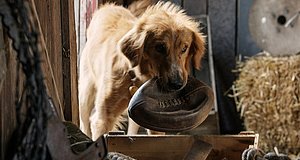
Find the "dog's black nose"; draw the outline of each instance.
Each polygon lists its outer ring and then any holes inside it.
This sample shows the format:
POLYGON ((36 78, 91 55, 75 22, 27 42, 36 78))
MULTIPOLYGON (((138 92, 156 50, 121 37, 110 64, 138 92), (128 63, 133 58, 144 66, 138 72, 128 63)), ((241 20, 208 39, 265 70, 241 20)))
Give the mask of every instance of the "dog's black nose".
POLYGON ((168 87, 169 85, 170 90, 178 90, 182 88, 183 86, 183 81, 180 79, 175 79, 177 80, 173 80, 169 81, 168 87))

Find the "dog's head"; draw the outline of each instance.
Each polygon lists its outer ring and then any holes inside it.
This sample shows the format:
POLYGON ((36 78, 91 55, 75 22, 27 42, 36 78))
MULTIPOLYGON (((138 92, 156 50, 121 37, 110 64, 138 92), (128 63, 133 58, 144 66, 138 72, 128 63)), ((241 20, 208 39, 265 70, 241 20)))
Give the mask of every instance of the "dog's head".
POLYGON ((185 86, 187 81, 188 75, 190 71, 190 65, 191 61, 195 68, 200 69, 200 65, 201 59, 204 54, 204 39, 198 28, 199 24, 194 21, 176 6, 169 2, 165 3, 160 2, 157 4, 147 9, 143 15, 138 20, 133 28, 120 40, 119 45, 121 50, 131 62, 133 67, 139 65, 142 74, 159 77, 161 87, 168 90, 177 90, 185 86))

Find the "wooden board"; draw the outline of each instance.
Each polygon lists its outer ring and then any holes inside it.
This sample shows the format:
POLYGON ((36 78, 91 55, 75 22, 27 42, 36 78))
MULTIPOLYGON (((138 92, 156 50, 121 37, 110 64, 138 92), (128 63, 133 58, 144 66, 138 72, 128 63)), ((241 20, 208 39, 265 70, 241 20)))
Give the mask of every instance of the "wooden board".
POLYGON ((77 80, 77 58, 76 39, 74 9, 74 2, 65 0, 61 1, 48 1, 43 0, 39 1, 35 1, 38 15, 44 37, 46 42, 46 47, 49 55, 50 65, 48 62, 46 53, 41 54, 42 62, 42 68, 44 73, 45 79, 45 83, 48 90, 49 96, 53 99, 59 115, 61 118, 69 121, 73 121, 75 124, 78 124, 78 115, 77 80), (51 72, 51 68, 53 72, 53 76, 51 72))
POLYGON ((228 94, 235 78, 234 72, 231 72, 235 69, 236 61, 236 25, 237 21, 236 14, 236 0, 226 0, 222 1, 216 0, 208 0, 208 13, 210 20, 211 28, 212 44, 212 48, 214 60, 214 66, 216 78, 217 97, 218 105, 218 110, 220 121, 220 130, 222 134, 234 134, 239 133, 242 129, 241 121, 238 113, 233 99, 228 96, 228 94))
MULTIPOLYGON (((60 12, 61 7, 59 1, 35 0, 35 3, 42 30, 45 40, 49 56, 50 62, 49 66, 47 62, 46 53, 41 55, 42 63, 42 68, 45 78, 45 82, 49 95, 54 101, 55 106, 56 106, 58 111, 64 110, 63 87, 62 55, 62 41, 61 32, 62 34, 61 25, 61 20, 60 22, 61 14, 61 10, 60 12), (52 68, 53 72, 54 80, 50 68, 52 68)), ((57 113, 62 117, 62 113, 57 113)))
MULTIPOLYGON (((129 137, 125 136, 107 136, 108 147, 108 151, 115 152, 120 152, 130 156, 139 160, 170 160, 183 159, 187 156, 187 154, 195 143, 194 137, 190 136, 133 136, 129 137)), ((204 143, 202 147, 210 148, 211 145, 204 143)), ((200 146, 198 149, 200 150, 200 146)))
POLYGON ((200 136, 196 136, 196 139, 199 139, 205 142, 209 143, 213 146, 213 150, 212 151, 208 157, 207 160, 222 160, 220 159, 236 160, 241 159, 241 156, 244 150, 250 147, 255 146, 257 147, 258 139, 258 134, 253 134, 249 135, 214 135, 200 136))
MULTIPOLYGON (((65 110, 65 113, 59 113, 61 118, 66 115, 67 120, 71 120, 76 124, 78 124, 77 77, 77 64, 76 41, 75 34, 73 1, 54 1, 40 0, 35 2, 39 19, 41 23, 42 30, 46 43, 46 47, 48 51, 50 63, 49 65, 47 62, 46 53, 42 53, 41 57, 43 74, 44 74, 45 82, 49 95, 54 101, 58 111, 62 108, 65 110), (53 77, 50 71, 50 66, 53 70, 53 77)), ((5 75, 1 75, 0 100, 0 128, 1 135, 0 139, 1 145, 0 152, 1 150, 1 159, 4 159, 5 149, 15 126, 16 117, 15 114, 16 76, 20 73, 16 73, 16 55, 9 44, 10 40, 5 36, 2 35, 3 31, 0 25, 0 58, 1 60, 5 59, 6 62, 0 64, 6 66, 8 71, 5 75)), ((22 75, 19 81, 20 88, 23 87, 22 75)), ((0 67, 0 72, 3 71, 4 67, 0 67)))
MULTIPOLYGON (((3 28, 1 22, 0 25, 0 93, 3 86, 3 84, 7 70, 7 63, 5 51, 5 46, 3 34, 3 28)), ((0 21, 2 21, 2 19, 0 16, 0 21)))
POLYGON ((64 88, 63 92, 64 104, 64 113, 66 120, 71 121, 79 126, 78 95, 78 91, 77 82, 78 84, 77 75, 77 58, 76 35, 75 28, 74 5, 74 1, 63 0, 61 1, 62 15, 61 19, 62 27, 62 58, 63 64, 62 68, 63 72, 63 84, 64 88))
POLYGON ((203 15, 207 14, 207 0, 184 0, 183 3, 183 7, 187 12, 187 14, 192 15, 196 15, 205 14, 203 15))
MULTIPOLYGON (((4 58, 5 58, 5 63, 1 64, 5 66, 7 71, 1 78, 2 83, 2 87, 0 90, 0 144, 1 142, 0 150, 1 156, 0 154, 0 159, 5 159, 5 156, 6 148, 13 132, 15 128, 16 121, 15 116, 15 103, 16 97, 15 99, 16 79, 16 55, 9 46, 9 43, 8 38, 6 35, 2 35, 3 31, 0 26, 0 56, 4 58)), ((3 71, 4 68, 0 68, 3 71)))
POLYGON ((206 159, 211 160, 230 159, 241 159, 242 152, 250 146, 255 144, 258 140, 258 135, 253 134, 249 135, 229 135, 223 136, 219 135, 187 136, 182 135, 182 136, 175 135, 171 136, 153 136, 139 135, 135 136, 115 135, 107 135, 108 152, 119 152, 140 160, 157 159, 172 160, 183 159, 187 154, 191 153, 190 150, 194 142, 204 142, 203 147, 204 149, 208 142, 208 144, 212 145, 212 149, 206 159))

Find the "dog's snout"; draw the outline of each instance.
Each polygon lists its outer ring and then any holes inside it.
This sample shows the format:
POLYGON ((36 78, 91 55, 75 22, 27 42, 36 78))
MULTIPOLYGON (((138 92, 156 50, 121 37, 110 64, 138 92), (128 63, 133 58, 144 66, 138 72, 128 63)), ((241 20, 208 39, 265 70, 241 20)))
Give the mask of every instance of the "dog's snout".
POLYGON ((169 86, 171 90, 178 90, 182 88, 184 83, 183 84, 183 80, 181 78, 177 78, 173 80, 170 80, 169 82, 169 86))
POLYGON ((185 84, 184 81, 183 77, 181 73, 182 72, 177 71, 177 73, 176 71, 174 75, 174 72, 168 79, 168 86, 170 90, 177 90, 181 89, 184 85, 185 84))

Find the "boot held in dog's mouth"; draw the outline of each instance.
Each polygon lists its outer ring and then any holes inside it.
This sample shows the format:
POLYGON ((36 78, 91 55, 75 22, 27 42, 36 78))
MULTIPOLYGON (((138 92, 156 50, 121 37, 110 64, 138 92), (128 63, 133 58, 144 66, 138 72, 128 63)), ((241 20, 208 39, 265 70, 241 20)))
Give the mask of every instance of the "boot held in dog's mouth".
POLYGON ((158 82, 156 77, 148 81, 139 88, 132 98, 129 104, 129 110, 128 108, 129 115, 136 123, 146 128, 157 131, 168 132, 179 132, 195 128, 203 122, 207 117, 213 106, 214 99, 212 89, 208 86, 202 82, 190 76, 186 85, 182 89, 174 91, 167 92, 159 87, 158 82))

